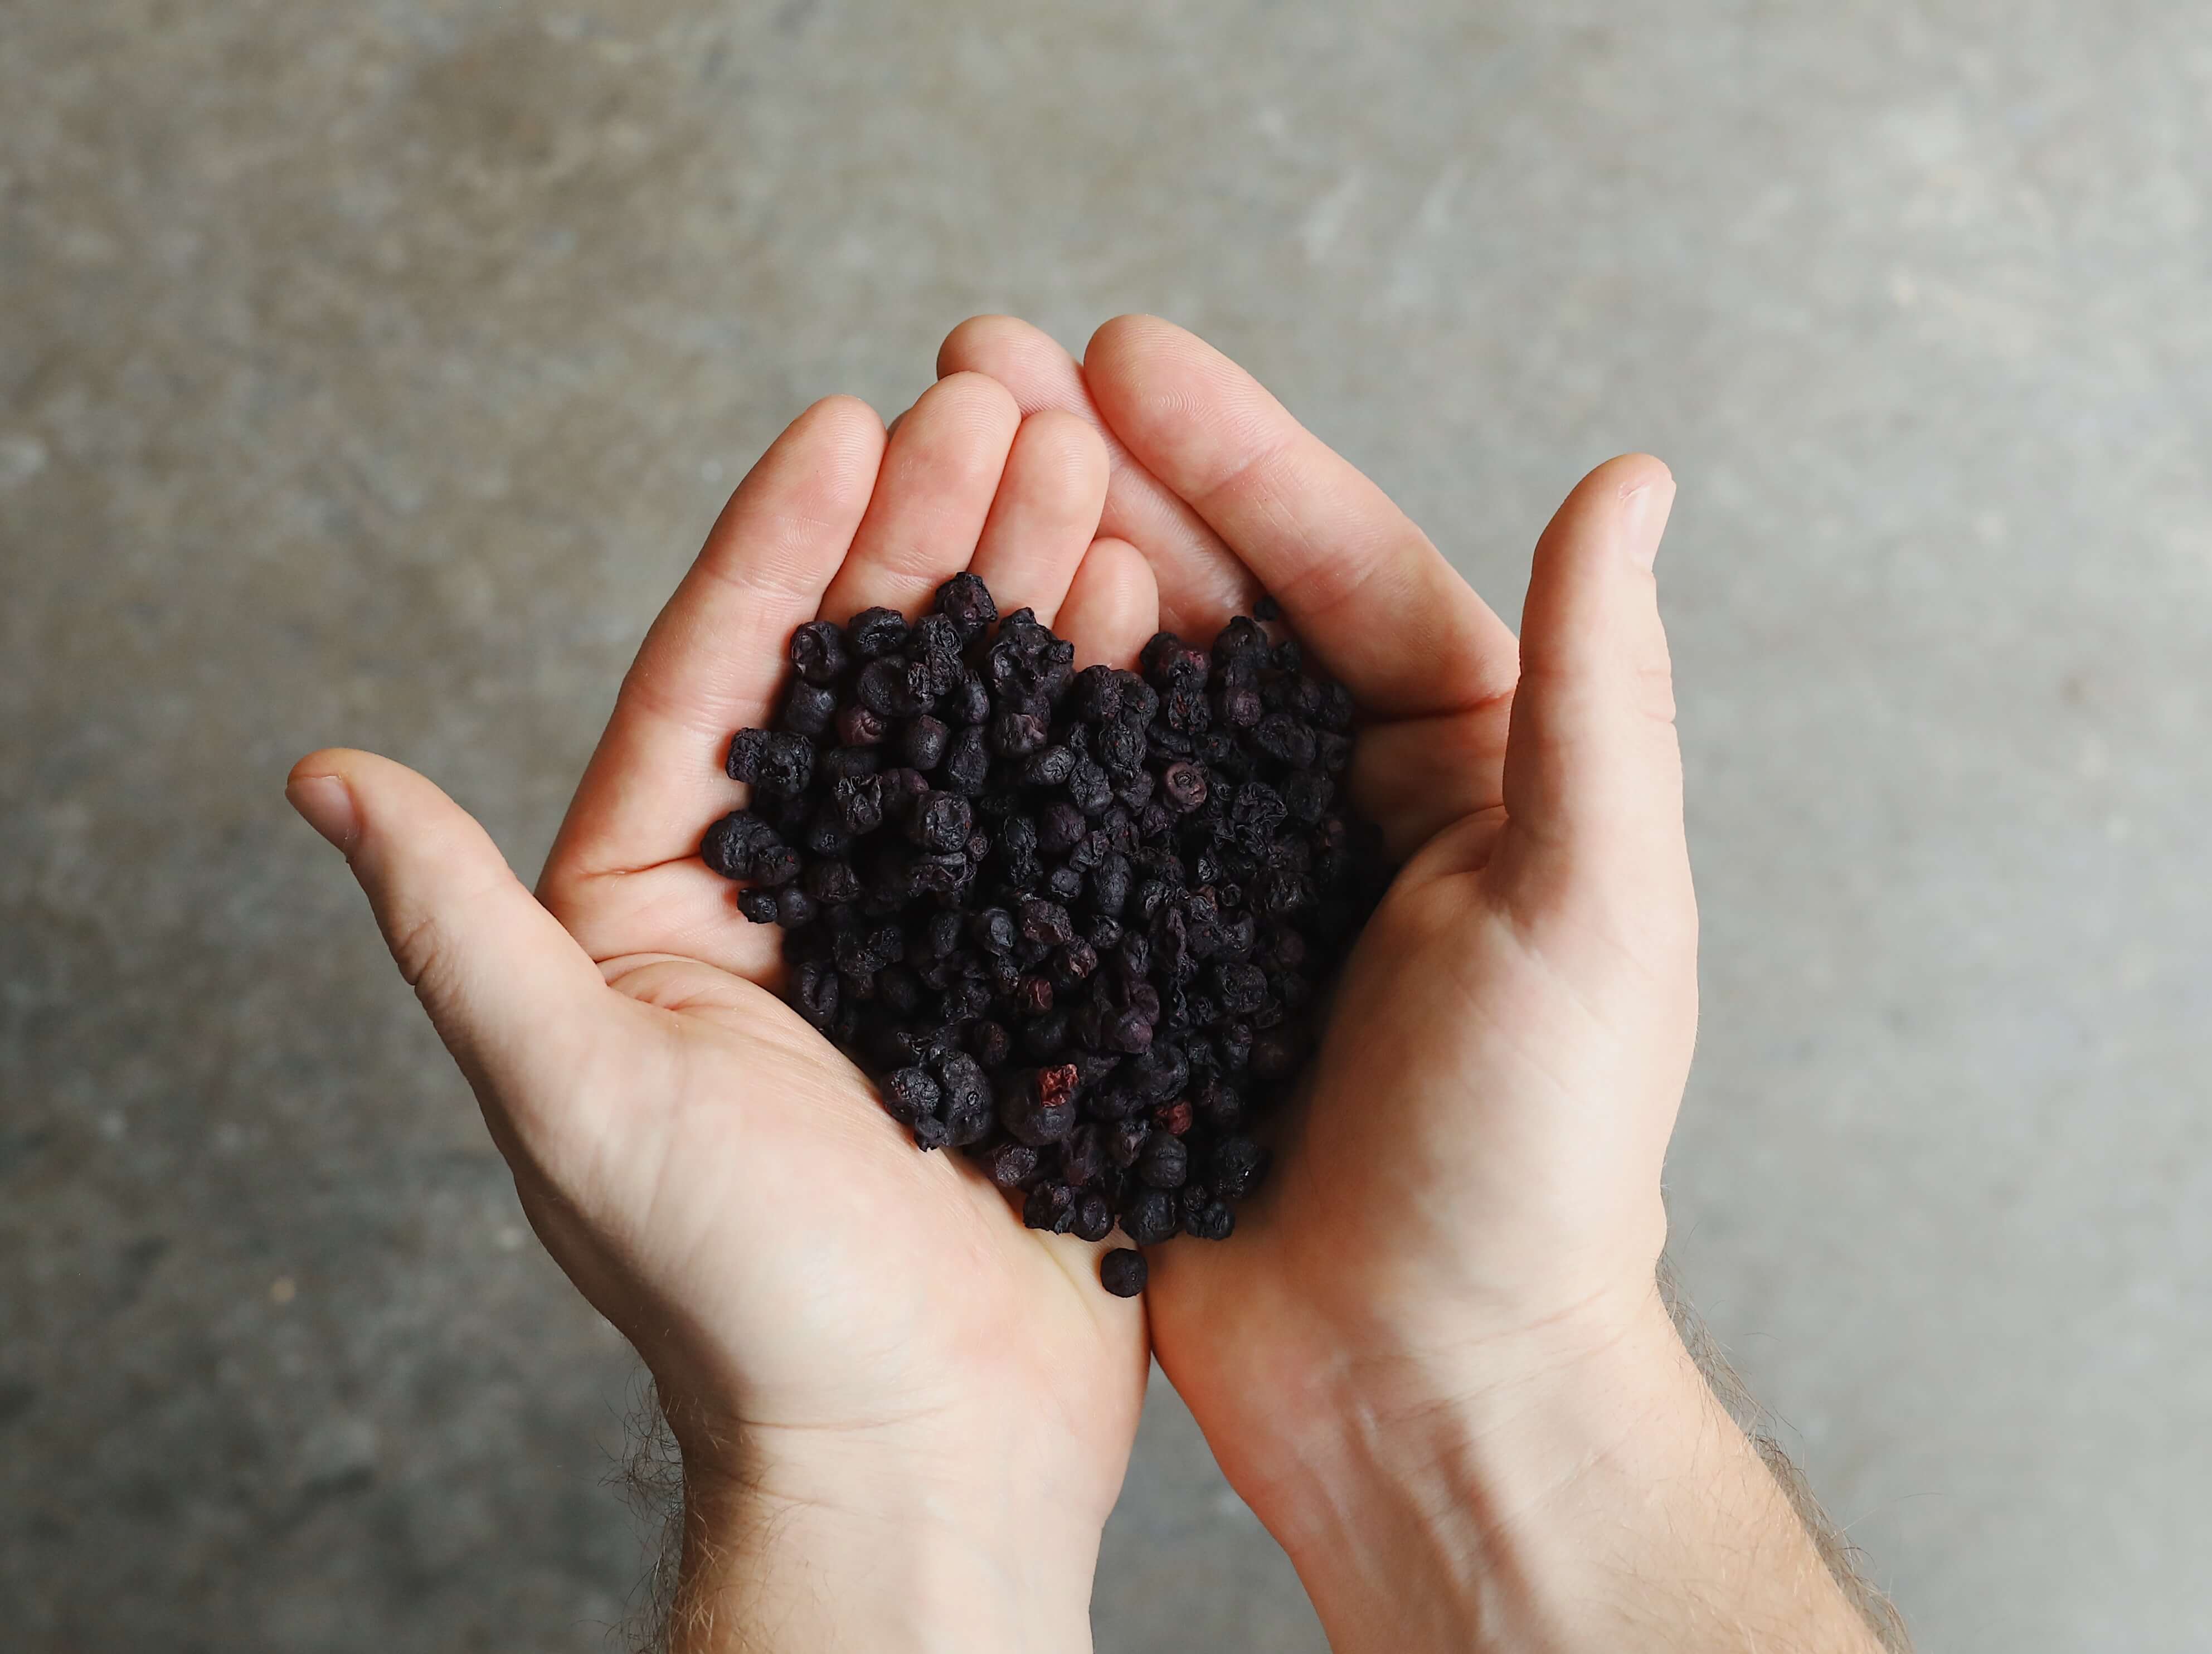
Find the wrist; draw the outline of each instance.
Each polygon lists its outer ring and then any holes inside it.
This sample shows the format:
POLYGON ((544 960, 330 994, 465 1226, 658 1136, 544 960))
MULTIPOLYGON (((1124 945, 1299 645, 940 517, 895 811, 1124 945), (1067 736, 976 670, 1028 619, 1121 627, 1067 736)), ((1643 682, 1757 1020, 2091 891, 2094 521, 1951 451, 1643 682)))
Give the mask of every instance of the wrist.
POLYGON ((1633 1645, 1655 1651, 1788 1647, 1838 1654, 1871 1646, 1771 1475, 1694 1369, 1655 1289, 1459 1354, 1346 1365, 1309 1396, 1296 1446, 1255 1489, 1255 1508, 1284 1545, 1340 1651, 1445 1646, 1554 1654, 1633 1645))
POLYGON ((687 1454, 682 1555, 669 1641, 671 1654, 864 1649, 888 1654, 936 1654, 936 1651, 1079 1651, 1090 1648, 1089 1605, 1103 1522, 1051 1507, 1048 1487, 1012 1487, 1018 1465, 982 1461, 995 1475, 975 1478, 943 1456, 911 1456, 901 1446, 858 1441, 808 1444, 804 1456, 754 1454, 742 1469, 687 1454))

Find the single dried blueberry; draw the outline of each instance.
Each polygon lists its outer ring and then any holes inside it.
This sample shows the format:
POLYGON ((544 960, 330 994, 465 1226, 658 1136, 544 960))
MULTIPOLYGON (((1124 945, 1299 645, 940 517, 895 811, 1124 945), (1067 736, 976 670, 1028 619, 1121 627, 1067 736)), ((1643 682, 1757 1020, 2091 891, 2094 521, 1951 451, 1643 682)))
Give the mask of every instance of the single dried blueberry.
POLYGON ((923 1116, 936 1113, 942 1098, 941 1087, 921 1067, 905 1067, 890 1073, 884 1081, 880 1094, 884 1110, 900 1123, 910 1126, 923 1116))
POLYGON ((1003 1024, 991 1019, 979 1019, 971 1025, 969 1034, 969 1046, 976 1059, 986 1069, 995 1071, 1003 1067, 1011 1054, 1012 1045, 1011 1037, 1003 1024))
POLYGON ((1136 1169, 1143 1182, 1154 1189, 1167 1189, 1178 1188, 1188 1179, 1188 1153, 1180 1137, 1164 1130, 1155 1130, 1146 1143, 1138 1160, 1136 1169))
POLYGON ((795 680, 785 699, 780 720, 781 729, 811 737, 818 737, 829 728, 837 708, 837 697, 832 690, 795 680))
POLYGON ((812 1025, 819 1029, 828 1027, 839 1011, 840 985, 836 967, 823 962, 811 962, 800 964, 793 974, 790 985, 790 1001, 812 1025))
POLYGON ((740 737, 732 744, 728 768, 733 779, 747 781, 766 793, 781 796, 796 796, 805 793, 813 774, 814 748, 802 735, 777 732, 766 733, 743 752, 744 774, 740 771, 740 737))
POLYGON ((1099 664, 1085 669, 1075 677, 1072 696, 1075 715, 1089 725, 1104 725, 1116 717, 1122 704, 1122 694, 1118 673, 1113 669, 1099 664))
POLYGON ((1114 1215, 1107 1197, 1103 1192, 1095 1189, 1084 1191, 1077 1196, 1071 1231, 1082 1240, 1092 1243, 1103 1241, 1112 1230, 1114 1215))
POLYGON ((1022 939, 1048 948, 1063 946, 1074 938, 1073 922, 1067 909, 1060 903, 1025 896, 1018 903, 1018 926, 1022 939))
POLYGON ((902 732, 901 750, 907 764, 918 772, 932 770, 942 761, 951 743, 951 733, 946 723, 927 715, 915 718, 902 732))
POLYGON ((1023 1221, 1026 1226, 1054 1233, 1067 1233, 1075 1223, 1075 1191, 1063 1183, 1041 1183, 1030 1190, 1023 1207, 1023 1221))
POLYGON ((1218 1192, 1226 1200, 1240 1201, 1248 1197, 1263 1180, 1269 1160, 1268 1152, 1249 1137, 1233 1135, 1224 1137, 1214 1146, 1207 1162, 1207 1171, 1218 1192))
POLYGON ((983 636, 999 619, 995 604, 984 582, 971 573, 964 571, 953 576, 938 589, 934 600, 935 611, 953 623, 963 642, 971 642, 983 636))
POLYGON ((854 652, 863 660, 871 660, 897 653, 904 642, 908 629, 904 617, 895 610, 873 606, 854 616, 847 629, 848 640, 854 652))
POLYGON ((944 1093, 943 1112, 949 1128, 957 1141, 964 1143, 980 1140, 989 1130, 993 1115, 991 1087, 981 1066, 968 1053, 956 1051, 946 1054, 936 1066, 936 1075, 944 1093))
POLYGON ((1210 666, 1209 659, 1170 633, 1160 632, 1146 643, 1139 656, 1139 667, 1147 684, 1163 694, 1176 688, 1203 687, 1210 666))
POLYGON ((1236 1225, 1236 1218, 1232 1208, 1223 1201, 1210 1201, 1195 1211, 1185 1213, 1183 1221, 1185 1232, 1196 1238, 1212 1241, 1224 1241, 1231 1237, 1236 1225))
POLYGON ((1254 733, 1254 745, 1286 767, 1296 770, 1311 768, 1316 758, 1316 748, 1314 733, 1287 714, 1278 712, 1263 716, 1254 733))
POLYGON ((1139 1189, 1121 1214, 1122 1229, 1139 1245, 1158 1244, 1175 1236, 1181 1225, 1181 1213, 1174 1195, 1167 1190, 1144 1185, 1139 1189))
POLYGON ((862 892, 862 884, 857 873, 848 862, 836 860, 814 861, 805 870, 804 887, 808 894, 823 904, 847 904, 858 900, 862 892))
POLYGON ((1137 771, 1143 764, 1148 753, 1148 744, 1144 727, 1124 721, 1103 726, 1095 743, 1095 755, 1114 776, 1125 778, 1137 771))
POLYGON ((1115 1248, 1106 1252, 1100 1260, 1100 1283, 1108 1292, 1126 1299, 1137 1297, 1146 1289, 1148 1272, 1146 1262, 1141 1252, 1127 1248, 1115 1248))
POLYGON ((750 921, 763 924, 776 923, 779 916, 777 891, 755 888, 741 891, 737 897, 737 905, 742 915, 750 921))
POLYGON ((939 769, 940 785, 963 796, 975 797, 984 790, 991 763, 981 727, 963 727, 953 739, 939 769))
POLYGON ((841 630, 832 623, 817 621, 804 623, 794 631, 789 648, 789 658, 799 678, 811 685, 826 686, 834 684, 850 662, 841 630))
POLYGON ((933 792, 915 808, 907 826, 907 837, 919 847, 939 854, 963 854, 972 825, 972 809, 967 799, 951 793, 933 792))
POLYGON ((1077 757, 1070 748, 1063 745, 1045 745, 1030 756, 1021 766, 1020 775, 1024 784, 1032 787, 1058 787, 1066 782, 1074 769, 1077 757))
POLYGON ((836 721, 836 730, 841 747, 846 749, 870 749, 884 740, 891 726, 889 718, 866 707, 857 703, 844 707, 838 714, 836 721))
POLYGON ((873 660, 863 669, 854 690, 862 706, 887 722, 912 718, 927 711, 932 702, 927 670, 924 666, 890 655, 873 660))
POLYGON ((982 725, 988 721, 992 710, 988 690, 981 677, 971 669, 965 671, 940 703, 939 708, 951 721, 963 726, 982 725))
POLYGON ((753 878, 761 855, 781 845, 781 839, 764 820, 753 812, 741 809, 723 817, 708 828, 701 853, 709 867, 727 879, 744 879, 753 878))
POLYGON ((1018 710, 1001 713, 991 722, 991 750, 1004 758, 1023 758, 1044 748, 1049 734, 1046 718, 1034 714, 1018 710))
POLYGON ((1001 1140, 981 1150, 977 1161, 988 1179, 1002 1189, 1018 1189, 1035 1175, 1041 1158, 1039 1149, 1009 1140, 1001 1140))

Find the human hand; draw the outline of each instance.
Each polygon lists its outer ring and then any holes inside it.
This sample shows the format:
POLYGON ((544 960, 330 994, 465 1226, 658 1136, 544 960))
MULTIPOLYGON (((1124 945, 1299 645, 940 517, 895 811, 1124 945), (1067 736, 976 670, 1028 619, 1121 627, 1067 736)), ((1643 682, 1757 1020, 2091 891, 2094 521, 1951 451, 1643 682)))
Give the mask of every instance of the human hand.
POLYGON ((1355 693, 1364 716, 1350 790, 1404 864, 1344 970, 1304 1092, 1278 1126, 1275 1169, 1226 1245, 1159 1248, 1148 1292, 1155 1348, 1232 1482, 1291 1552, 1340 1648, 1406 1645, 1612 1645, 1631 1623, 1668 1648, 1649 1603, 1609 1604, 1601 1582, 1650 1570, 1692 1583, 1729 1566, 1727 1539, 1685 1550, 1685 1535, 1753 1534, 1787 1564, 1729 1586, 1748 1625, 1814 1602, 1839 1648, 1862 1637, 1759 1463, 1690 1367, 1653 1284, 1666 1227, 1659 1178, 1695 1039, 1697 920, 1685 842, 1668 662, 1651 567, 1674 490, 1666 468, 1646 455, 1612 459, 1577 486, 1538 543, 1519 642, 1380 490, 1303 429, 1243 370, 1191 336, 1152 317, 1108 323, 1077 364, 1041 332, 1006 318, 977 318, 948 338, 939 365, 997 376, 1024 405, 1080 412, 1106 434, 1115 465, 1103 521, 1153 561, 1165 625, 1201 639, 1264 587, 1314 656, 1355 693), (1706 1507, 1651 1522, 1656 1487, 1696 1487, 1706 1507))
POLYGON ((287 789, 301 812, 348 854, 400 967, 473 1087, 534 1230, 586 1297, 634 1343, 651 1371, 684 1459, 690 1508, 677 1647, 706 1649, 743 1633, 790 1646, 1087 1647, 1087 1603, 1099 1532, 1121 1481, 1148 1367, 1143 1308, 1099 1291, 1094 1247, 1024 1228, 1005 1197, 959 1156, 918 1153, 861 1073, 779 1000, 779 934, 738 916, 732 887, 698 858, 702 830, 743 796, 721 769, 731 732, 766 722, 797 625, 881 604, 917 613, 941 581, 971 565, 1011 606, 1029 603, 1089 659, 1126 660, 1151 632, 1158 599, 1147 564, 1126 543, 1097 537, 1108 465, 1100 437, 1065 412, 1026 418, 997 383, 966 374, 933 386, 890 435, 864 404, 831 398, 795 420, 740 486, 638 655, 532 898, 479 826, 424 778, 368 753, 326 750, 301 761, 287 789))

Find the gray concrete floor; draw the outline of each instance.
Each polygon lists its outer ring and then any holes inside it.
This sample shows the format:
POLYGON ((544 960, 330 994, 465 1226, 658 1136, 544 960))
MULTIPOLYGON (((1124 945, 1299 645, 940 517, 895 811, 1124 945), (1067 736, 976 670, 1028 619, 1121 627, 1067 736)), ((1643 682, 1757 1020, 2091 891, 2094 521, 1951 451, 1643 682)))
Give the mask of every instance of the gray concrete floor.
MULTIPOLYGON (((1932 1651, 2165 1654, 2212 1646, 2212 1110, 2206 1110, 2212 559, 2212 37, 2198 0, 1838 6, 1507 4, 945 4, 467 0, 10 0, 0 17, 0 1623, 33 1651, 596 1649, 625 1610, 639 1541, 608 1479, 632 1379, 627 1354, 525 1238, 503 1170, 332 859, 282 803, 289 761, 331 740, 378 747, 437 776, 534 867, 634 644, 743 465, 805 401, 842 387, 895 411, 924 383, 938 336, 972 311, 1021 311, 1074 344, 1109 313, 1157 309, 1216 338, 1397 494, 1510 615, 1534 530, 1583 467, 1630 446, 1664 454, 1683 483, 1662 575, 1677 657, 1706 941, 1705 1043, 1669 1174, 1687 1282, 1932 1651)), ((1103 1651, 1320 1647, 1284 1562, 1222 1486, 1163 1386, 1108 1542, 1097 1619, 1103 1651)))

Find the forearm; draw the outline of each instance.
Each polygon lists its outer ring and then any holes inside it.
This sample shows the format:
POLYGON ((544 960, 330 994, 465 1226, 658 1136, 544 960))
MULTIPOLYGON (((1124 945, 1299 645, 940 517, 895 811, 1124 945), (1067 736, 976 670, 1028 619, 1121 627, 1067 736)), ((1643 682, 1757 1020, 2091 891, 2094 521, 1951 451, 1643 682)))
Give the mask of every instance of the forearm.
POLYGON ((750 1475, 742 1483, 709 1476, 687 1477, 679 1572, 667 1633, 668 1654, 832 1654, 848 1650, 884 1654, 1079 1652, 1091 1647, 1088 1608, 1098 1540, 1097 1528, 1040 1511, 1027 1520, 1001 1502, 975 1500, 969 1489, 947 1481, 906 1477, 881 1463, 750 1475))
POLYGON ((1320 1433, 1296 1470, 1268 1491, 1266 1515, 1295 1562, 1339 1654, 1441 1648, 1555 1654, 1635 1648, 1656 1654, 1785 1651, 1790 1654, 1871 1654, 1878 1646, 1842 1592, 1776 1481, 1698 1372, 1656 1300, 1593 1347, 1573 1347, 1574 1334, 1510 1377, 1375 1387, 1370 1373, 1342 1401, 1346 1427, 1320 1433))

